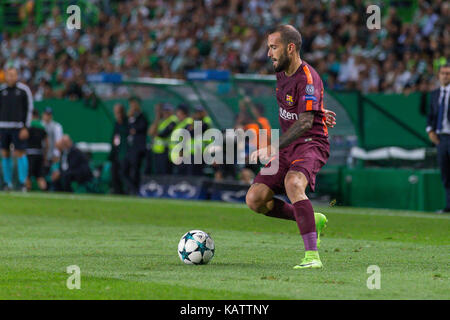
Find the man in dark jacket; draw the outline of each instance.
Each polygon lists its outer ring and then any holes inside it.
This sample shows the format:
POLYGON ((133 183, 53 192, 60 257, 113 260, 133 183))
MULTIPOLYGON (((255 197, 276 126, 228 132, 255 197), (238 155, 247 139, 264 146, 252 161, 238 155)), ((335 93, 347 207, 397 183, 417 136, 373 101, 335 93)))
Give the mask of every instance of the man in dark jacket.
POLYGON ((61 151, 61 158, 59 166, 59 170, 52 172, 52 181, 57 191, 72 192, 72 182, 76 182, 79 184, 85 184, 92 180, 93 176, 89 166, 88 160, 82 152, 82 151, 75 147, 71 139, 68 135, 65 135, 56 143, 56 147, 61 151))
POLYGON ((113 193, 118 194, 124 194, 123 186, 123 182, 122 169, 124 160, 127 153, 128 147, 127 141, 128 131, 128 121, 125 108, 121 103, 117 103, 114 107, 114 114, 115 120, 114 128, 111 141, 111 152, 109 158, 111 162, 111 178, 113 193))
POLYGON ((141 165, 146 154, 146 143, 148 126, 148 122, 141 110, 140 99, 136 97, 129 98, 128 123, 128 149, 124 160, 123 171, 123 176, 126 187, 129 194, 137 195, 139 190, 141 165))
POLYGON ((45 129, 40 120, 39 110, 34 109, 32 115, 32 120, 29 129, 29 137, 27 143, 27 147, 26 151, 28 159, 29 167, 28 174, 28 178, 26 182, 27 189, 30 190, 32 183, 32 178, 36 179, 37 184, 41 190, 47 190, 47 183, 45 179, 44 169, 45 159, 47 153, 48 145, 47 133, 45 129))
POLYGON ((450 213, 450 112, 449 108, 450 92, 450 63, 439 67, 439 77, 440 87, 437 89, 431 92, 431 102, 427 122, 427 126, 426 130, 429 136, 430 141, 437 146, 438 152, 438 162, 440 167, 442 180, 446 193, 446 207, 442 210, 438 211, 438 213, 450 213))

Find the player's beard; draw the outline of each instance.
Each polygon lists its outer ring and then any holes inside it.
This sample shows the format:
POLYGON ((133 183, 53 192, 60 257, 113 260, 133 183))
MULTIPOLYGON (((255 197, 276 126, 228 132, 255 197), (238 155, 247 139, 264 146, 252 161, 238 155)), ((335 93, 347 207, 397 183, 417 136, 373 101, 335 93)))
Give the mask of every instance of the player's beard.
POLYGON ((277 59, 278 63, 276 67, 274 67, 275 71, 275 72, 279 72, 287 70, 291 62, 290 58, 288 57, 287 48, 282 55, 277 59))

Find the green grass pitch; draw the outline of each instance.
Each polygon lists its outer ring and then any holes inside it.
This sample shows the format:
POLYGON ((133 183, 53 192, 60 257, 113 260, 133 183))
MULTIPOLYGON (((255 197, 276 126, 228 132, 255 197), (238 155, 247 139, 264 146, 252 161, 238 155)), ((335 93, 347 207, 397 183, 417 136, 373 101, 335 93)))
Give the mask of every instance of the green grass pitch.
POLYGON ((303 243, 294 222, 270 218, 253 213, 243 205, 207 202, 156 200, 123 197, 29 193, 0 193, 0 299, 449 299, 450 217, 428 213, 339 207, 315 207, 316 211, 324 212, 330 220, 322 238, 320 253, 324 268, 320 270, 295 270, 291 268, 303 258, 303 243), (192 228, 209 232, 216 244, 216 253, 210 264, 199 266, 184 265, 178 258, 177 245, 181 236, 192 228), (81 289, 70 290, 65 286, 69 276, 65 269, 71 265, 78 265, 81 271, 81 289), (381 272, 381 289, 368 290, 367 284, 369 265, 378 265, 381 272))

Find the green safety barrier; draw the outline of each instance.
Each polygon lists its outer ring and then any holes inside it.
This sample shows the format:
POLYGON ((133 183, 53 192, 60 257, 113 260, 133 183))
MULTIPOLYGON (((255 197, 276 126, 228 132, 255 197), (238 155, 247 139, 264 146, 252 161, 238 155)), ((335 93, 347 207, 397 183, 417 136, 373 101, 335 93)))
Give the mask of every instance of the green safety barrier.
POLYGON ((411 169, 387 168, 375 168, 353 169, 341 168, 340 183, 339 189, 338 204, 348 206, 386 208, 425 211, 434 211, 444 208, 445 204, 445 200, 444 189, 440 180, 440 174, 438 170, 430 169, 417 170, 411 169))
POLYGON ((409 149, 432 146, 425 131, 426 125, 426 117, 422 110, 422 93, 414 93, 409 95, 397 94, 388 94, 376 93, 363 95, 358 92, 344 92, 326 91, 330 94, 338 101, 346 111, 353 123, 358 136, 359 146, 367 150, 385 147, 395 146, 409 149))

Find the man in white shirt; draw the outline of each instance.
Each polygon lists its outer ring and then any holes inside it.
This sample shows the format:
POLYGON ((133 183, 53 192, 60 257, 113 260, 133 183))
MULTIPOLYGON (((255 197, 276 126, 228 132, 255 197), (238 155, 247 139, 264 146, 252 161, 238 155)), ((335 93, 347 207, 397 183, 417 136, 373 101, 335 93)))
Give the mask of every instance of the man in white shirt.
POLYGON ((45 107, 42 117, 42 123, 47 133, 48 141, 48 145, 47 154, 45 158, 47 162, 45 166, 47 173, 51 166, 58 163, 60 156, 60 152, 56 146, 56 142, 60 140, 63 136, 63 129, 61 125, 57 122, 53 120, 53 111, 51 107, 45 107))
POLYGON ((440 167, 442 180, 446 193, 446 207, 437 213, 450 213, 450 112, 449 108, 450 88, 450 63, 448 63, 439 67, 439 79, 440 87, 437 89, 431 92, 431 102, 427 122, 427 126, 426 130, 429 136, 429 139, 437 146, 438 154, 438 162, 440 167))

